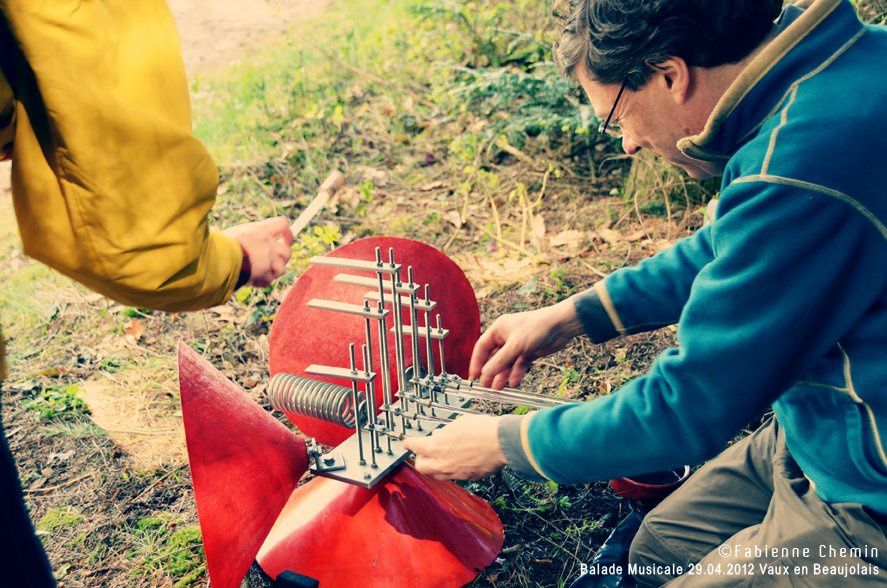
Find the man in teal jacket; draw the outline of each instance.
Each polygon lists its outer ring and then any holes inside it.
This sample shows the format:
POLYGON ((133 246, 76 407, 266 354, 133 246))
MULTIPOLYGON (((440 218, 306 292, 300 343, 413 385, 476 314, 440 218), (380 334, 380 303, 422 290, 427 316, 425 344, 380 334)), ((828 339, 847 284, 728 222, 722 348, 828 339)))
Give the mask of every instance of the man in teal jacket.
POLYGON ((861 24, 849 0, 808 0, 782 10, 779 0, 738 0, 724 3, 701 0, 580 0, 556 50, 563 69, 583 86, 607 133, 618 125, 627 154, 647 148, 696 177, 723 176, 715 222, 650 259, 611 274, 590 289, 552 307, 499 318, 477 343, 471 374, 494 386, 517 385, 534 359, 562 348, 572 337, 583 333, 596 342, 677 323, 679 346, 661 353, 646 373, 607 397, 518 416, 463 417, 431 437, 410 441, 420 470, 443 478, 476 478, 506 464, 531 478, 578 483, 656 471, 712 458, 748 423, 772 406, 775 417, 759 430, 709 461, 691 480, 647 516, 632 546, 630 562, 639 584, 658 585, 670 580, 706 585, 734 585, 768 576, 769 580, 821 584, 883 582, 887 569, 887 447, 887 158, 887 29, 861 24))

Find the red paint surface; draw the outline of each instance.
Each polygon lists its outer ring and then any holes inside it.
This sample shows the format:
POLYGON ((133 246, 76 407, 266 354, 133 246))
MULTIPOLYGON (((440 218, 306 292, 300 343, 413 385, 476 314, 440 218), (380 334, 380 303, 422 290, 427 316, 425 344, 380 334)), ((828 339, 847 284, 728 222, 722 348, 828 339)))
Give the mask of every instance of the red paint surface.
MULTIPOLYGON (((306 303, 314 298, 361 304, 368 288, 332 282, 333 275, 344 273, 374 277, 372 273, 312 266, 295 283, 278 311, 270 332, 270 370, 272 375, 281 372, 311 377, 347 386, 347 382, 308 375, 304 371, 309 364, 318 364, 343 367, 349 366, 348 343, 355 343, 357 356, 365 339, 365 321, 360 317, 309 308, 306 303)), ((388 259, 388 247, 395 247, 395 263, 403 265, 402 280, 407 281, 406 267, 413 265, 415 282, 430 284, 430 297, 439 303, 431 318, 432 327, 436 326, 436 314, 441 313, 442 327, 451 331, 445 342, 445 357, 448 371, 466 378, 472 349, 480 333, 479 311, 473 289, 461 269, 443 253, 428 245, 409 239, 386 237, 372 237, 353 242, 331 252, 329 256, 375 260, 375 247, 381 247, 384 261, 388 259)), ((287 417, 306 435, 326 445, 337 445, 353 434, 352 430, 295 413, 286 413, 287 417)), ((392 390, 396 390, 394 334, 389 332, 390 372, 392 376, 392 390)), ((380 365, 377 327, 373 323, 373 364, 377 372, 380 365)), ((412 349, 409 337, 404 337, 406 365, 412 364, 412 349)), ((420 360, 424 366, 426 362, 424 338, 419 338, 420 360)), ((376 405, 382 404, 381 385, 376 385, 376 405)), ((404 324, 410 324, 408 308, 403 307, 404 324)), ((418 324, 424 328, 424 313, 420 312, 418 324)), ((437 346, 435 341, 434 354, 437 362, 437 346)))
POLYGON ((273 578, 287 569, 318 579, 321 587, 346 587, 350 586, 432 588, 465 585, 496 558, 503 544, 503 526, 489 504, 453 483, 434 480, 418 473, 406 464, 371 491, 326 478, 316 478, 298 488, 291 496, 257 556, 260 567, 273 578))
POLYGON ((253 561, 258 550, 301 477, 307 470, 306 444, 259 406, 242 390, 186 345, 180 342, 178 357, 181 403, 193 486, 204 543, 209 574, 214 588, 237 588, 253 561))

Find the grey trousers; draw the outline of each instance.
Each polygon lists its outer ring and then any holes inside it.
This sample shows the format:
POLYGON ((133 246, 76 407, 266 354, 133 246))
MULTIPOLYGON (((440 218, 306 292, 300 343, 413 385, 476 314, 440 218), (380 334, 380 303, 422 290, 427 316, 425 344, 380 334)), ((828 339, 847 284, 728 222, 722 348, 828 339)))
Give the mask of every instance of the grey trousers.
POLYGON ((647 515, 631 546, 628 567, 639 586, 676 586, 887 586, 887 524, 858 504, 828 504, 819 498, 787 449, 781 429, 774 418, 750 436, 732 446, 702 467, 684 485, 647 515))

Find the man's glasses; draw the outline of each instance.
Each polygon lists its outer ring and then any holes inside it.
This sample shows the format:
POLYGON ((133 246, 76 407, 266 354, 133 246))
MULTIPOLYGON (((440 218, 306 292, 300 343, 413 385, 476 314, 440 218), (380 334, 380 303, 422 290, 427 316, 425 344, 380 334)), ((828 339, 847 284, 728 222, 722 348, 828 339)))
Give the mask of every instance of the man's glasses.
POLYGON ((611 122, 619 102, 627 85, 628 79, 626 78, 622 84, 612 107, 605 121, 599 126, 598 131, 601 134, 605 134, 616 139, 620 139, 624 136, 622 130, 619 125, 611 122))

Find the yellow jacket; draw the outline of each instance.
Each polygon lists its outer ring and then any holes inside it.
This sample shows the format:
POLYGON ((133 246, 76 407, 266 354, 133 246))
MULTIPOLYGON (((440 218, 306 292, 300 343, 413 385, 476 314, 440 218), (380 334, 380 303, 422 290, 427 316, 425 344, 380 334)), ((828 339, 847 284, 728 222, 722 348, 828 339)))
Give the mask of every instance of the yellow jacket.
POLYGON ((0 0, 0 158, 13 147, 12 181, 15 210, 26 253, 104 295, 130 305, 173 311, 201 308, 219 304, 230 296, 240 272, 242 253, 236 241, 209 229, 207 216, 215 200, 218 179, 215 164, 202 144, 192 136, 188 87, 175 25, 164 0, 0 0))

